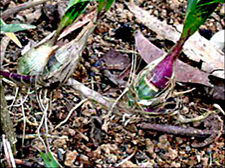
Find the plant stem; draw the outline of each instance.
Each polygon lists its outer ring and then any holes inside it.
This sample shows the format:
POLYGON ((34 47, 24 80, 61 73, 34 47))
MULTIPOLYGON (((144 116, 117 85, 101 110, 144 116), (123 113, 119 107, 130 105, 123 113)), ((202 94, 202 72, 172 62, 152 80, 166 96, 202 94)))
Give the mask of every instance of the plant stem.
POLYGON ((148 74, 147 79, 155 86, 160 89, 164 88, 167 84, 168 80, 168 78, 171 78, 173 73, 173 67, 182 50, 182 48, 184 44, 187 39, 188 38, 180 38, 177 43, 173 46, 169 52, 161 62, 156 66, 152 72, 148 74))

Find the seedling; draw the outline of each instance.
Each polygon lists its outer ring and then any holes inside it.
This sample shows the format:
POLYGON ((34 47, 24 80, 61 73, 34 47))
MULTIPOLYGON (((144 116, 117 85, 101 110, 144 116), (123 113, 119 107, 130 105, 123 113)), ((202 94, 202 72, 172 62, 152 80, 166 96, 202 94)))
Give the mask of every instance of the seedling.
POLYGON ((188 0, 188 4, 187 8, 186 15, 184 22, 184 26, 180 38, 174 46, 170 50, 167 54, 148 64, 137 76, 137 77, 133 83, 128 94, 128 104, 131 106, 138 105, 142 108, 147 111, 152 111, 152 109, 162 103, 169 94, 173 88, 174 84, 175 69, 176 61, 178 58, 184 44, 199 28, 207 19, 211 15, 218 5, 220 3, 224 3, 224 0, 188 0))

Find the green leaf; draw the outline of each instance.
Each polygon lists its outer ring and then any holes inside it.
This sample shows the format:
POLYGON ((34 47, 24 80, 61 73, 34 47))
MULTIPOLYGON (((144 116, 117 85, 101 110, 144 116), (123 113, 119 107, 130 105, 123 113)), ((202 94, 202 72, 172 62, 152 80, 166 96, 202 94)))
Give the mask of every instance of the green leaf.
POLYGON ((66 10, 68 9, 74 4, 80 1, 78 0, 70 0, 68 6, 66 10))
POLYGON ((98 10, 98 14, 99 12, 101 16, 102 15, 106 12, 108 11, 108 10, 115 1, 116 0, 99 0, 98 10))
POLYGON ((101 12, 104 6, 105 2, 105 0, 99 0, 98 8, 98 12, 101 12))
POLYGON ((225 3, 225 0, 214 0, 215 3, 225 3))
POLYGON ((70 25, 80 16, 87 6, 89 4, 90 0, 71 0, 69 4, 69 6, 66 11, 60 23, 56 33, 57 35, 61 33, 64 28, 70 25))
POLYGON ((4 19, 0 19, 0 26, 5 25, 7 24, 2 20, 4 19))
POLYGON ((115 1, 116 0, 107 0, 107 3, 105 8, 105 12, 109 11, 108 10, 115 1))
POLYGON ((1 30, 0 32, 3 33, 12 33, 25 30, 30 29, 34 29, 37 27, 33 25, 21 24, 6 24, 1 18, 0 22, 1 20, 0 25, 1 23, 1 30))
POLYGON ((222 2, 222 0, 188 0, 188 4, 187 8, 186 17, 184 22, 184 26, 181 38, 187 38, 194 34, 202 24, 204 24, 207 19, 213 12, 217 7, 219 2, 222 2))
MULTIPOLYGON (((6 35, 6 36, 10 38, 13 42, 21 48, 22 48, 22 46, 19 40, 14 33, 8 33, 10 32, 4 34, 6 35)), ((1 27, 6 25, 6 23, 1 19, 0 18, 0 23, 1 27)))
POLYGON ((83 1, 84 0, 70 0, 67 8, 66 11, 71 7, 76 4, 83 1))
POLYGON ((46 166, 46 167, 51 168, 56 168, 60 167, 60 166, 53 156, 51 152, 46 153, 42 152, 40 152, 42 159, 43 159, 46 166))

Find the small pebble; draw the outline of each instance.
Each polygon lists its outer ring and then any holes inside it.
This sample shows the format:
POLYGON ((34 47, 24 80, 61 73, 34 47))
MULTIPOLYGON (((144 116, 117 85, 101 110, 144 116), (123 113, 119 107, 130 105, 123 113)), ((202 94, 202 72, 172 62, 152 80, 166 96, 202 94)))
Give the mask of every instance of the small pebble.
POLYGON ((74 167, 75 165, 74 166, 74 161, 75 161, 78 155, 77 151, 75 150, 73 151, 68 151, 66 154, 65 160, 64 164, 69 167, 74 167))
POLYGON ((225 14, 225 4, 223 4, 219 12, 221 16, 222 14, 223 18, 225 14))
POLYGON ((191 147, 190 146, 186 146, 186 150, 188 154, 191 150, 191 147))
POLYGON ((225 50, 225 42, 224 44, 225 36, 225 30, 220 30, 220 31, 214 34, 210 40, 211 43, 217 48, 223 51, 225 50))

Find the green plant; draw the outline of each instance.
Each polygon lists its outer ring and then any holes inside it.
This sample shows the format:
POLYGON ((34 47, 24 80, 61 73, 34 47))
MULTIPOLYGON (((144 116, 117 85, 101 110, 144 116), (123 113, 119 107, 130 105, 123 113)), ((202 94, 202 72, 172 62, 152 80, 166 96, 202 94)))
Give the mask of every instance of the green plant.
POLYGON ((25 30, 30 29, 34 29, 37 27, 33 25, 23 24, 7 24, 1 19, 0 18, 1 27, 0 32, 3 33, 14 33, 16 32, 25 30))
POLYGON ((58 48, 55 44, 61 32, 68 26, 72 24, 72 22, 78 18, 82 12, 86 7, 88 5, 89 1, 83 0, 78 0, 76 1, 70 2, 70 3, 62 18, 56 31, 54 35, 47 41, 43 44, 42 44, 31 49, 21 57, 18 61, 18 69, 21 74, 28 75, 39 75, 43 72, 44 68, 47 64, 47 63, 54 51, 58 48))
MULTIPOLYGON (((39 76, 38 79, 40 85, 44 86, 48 86, 55 83, 63 84, 69 78, 78 62, 81 55, 85 46, 87 39, 94 29, 95 28, 96 16, 93 20, 91 24, 90 22, 84 29, 77 37, 77 38, 60 47, 55 44, 57 39, 64 29, 70 25, 74 22, 76 22, 77 18, 80 16, 87 6, 92 0, 70 0, 69 4, 63 16, 55 33, 51 39, 40 45, 33 48, 23 55, 18 61, 18 67, 19 73, 26 75, 35 75, 39 76)), ((110 0, 100 0, 98 8, 98 17, 103 10, 103 13, 107 11, 114 1, 110 0)))
POLYGON ((138 75, 130 89, 130 91, 127 95, 128 99, 128 104, 131 106, 137 105, 141 106, 144 110, 149 111, 153 111, 154 107, 162 103, 168 95, 173 88, 174 84, 175 63, 178 58, 184 44, 190 36, 192 36, 213 12, 215 10, 219 3, 224 3, 224 0, 188 0, 188 4, 187 8, 186 15, 184 22, 184 26, 180 38, 174 46, 170 50, 167 55, 165 55, 147 65, 138 75))
POLYGON ((41 156, 44 162, 46 167, 49 168, 56 168, 60 167, 59 163, 56 161, 52 154, 52 152, 46 152, 48 153, 42 152, 40 151, 41 156))
POLYGON ((16 37, 14 33, 16 32, 25 30, 30 29, 35 29, 36 27, 36 26, 24 24, 7 24, 2 20, 4 19, 0 19, 0 32, 1 34, 5 34, 7 36, 16 44, 21 48, 22 48, 22 46, 20 42, 17 37, 16 37))

